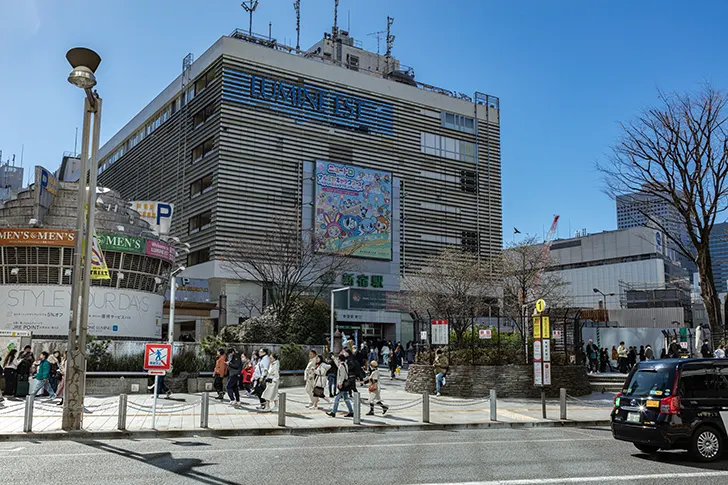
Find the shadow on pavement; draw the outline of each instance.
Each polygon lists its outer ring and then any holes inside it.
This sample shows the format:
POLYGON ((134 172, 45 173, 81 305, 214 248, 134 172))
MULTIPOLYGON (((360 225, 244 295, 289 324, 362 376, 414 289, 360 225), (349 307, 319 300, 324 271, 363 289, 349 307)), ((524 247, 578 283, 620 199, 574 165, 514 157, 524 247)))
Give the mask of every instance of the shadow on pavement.
POLYGON ((698 461, 687 452, 683 451, 661 451, 653 455, 641 453, 632 454, 635 458, 654 463, 669 464, 695 468, 704 470, 719 471, 728 471, 728 461, 725 461, 726 455, 723 456, 721 460, 711 463, 704 463, 698 461))
POLYGON ((199 468, 212 465, 212 463, 206 463, 199 459, 193 458, 173 458, 171 453, 167 452, 159 453, 139 453, 109 444, 96 441, 80 441, 79 443, 86 445, 101 451, 113 454, 162 469, 180 476, 198 481, 200 483, 211 485, 239 485, 239 482, 234 482, 203 472, 199 468))

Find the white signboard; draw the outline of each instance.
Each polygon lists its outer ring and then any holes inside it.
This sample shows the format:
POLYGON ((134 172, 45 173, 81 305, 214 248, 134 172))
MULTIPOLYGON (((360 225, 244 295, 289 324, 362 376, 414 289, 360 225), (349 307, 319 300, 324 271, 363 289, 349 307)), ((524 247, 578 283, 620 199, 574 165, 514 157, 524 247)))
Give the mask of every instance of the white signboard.
POLYGON ((485 329, 480 329, 479 331, 479 335, 480 339, 492 339, 492 330, 489 328, 485 329))
POLYGON ((449 324, 447 320, 432 320, 432 345, 449 345, 449 324))
POLYGON ((680 342, 680 347, 683 349, 688 349, 688 342, 680 342))
POLYGON ((562 336, 562 330, 559 330, 556 329, 552 330, 552 337, 555 339, 561 338, 562 336))
POLYGON ((550 339, 543 339, 542 341, 543 355, 543 361, 546 362, 550 362, 550 339))
POLYGON ((131 208, 139 213, 142 219, 146 221, 150 224, 150 229, 158 234, 163 235, 169 234, 174 205, 169 203, 156 201, 131 201, 131 208))
POLYGON ((537 386, 542 386, 543 384, 542 365, 540 362, 535 362, 533 363, 534 373, 534 385, 537 386))
MULTIPOLYGON (((90 292, 88 333, 95 336, 114 337, 142 337, 154 339, 161 338, 162 315, 164 296, 139 291, 93 286, 90 292)), ((36 335, 53 335, 66 336, 68 332, 70 305, 70 285, 0 285, 0 330, 29 331, 36 335)))
POLYGON ((542 359, 542 349, 541 340, 535 340, 533 343, 533 358, 534 362, 540 362, 542 359))
POLYGON ((426 341, 428 337, 427 332, 428 331, 421 331, 420 334, 420 338, 422 341, 426 341))
POLYGON ((543 362, 543 385, 546 386, 550 386, 551 384, 551 363, 547 362, 543 362))

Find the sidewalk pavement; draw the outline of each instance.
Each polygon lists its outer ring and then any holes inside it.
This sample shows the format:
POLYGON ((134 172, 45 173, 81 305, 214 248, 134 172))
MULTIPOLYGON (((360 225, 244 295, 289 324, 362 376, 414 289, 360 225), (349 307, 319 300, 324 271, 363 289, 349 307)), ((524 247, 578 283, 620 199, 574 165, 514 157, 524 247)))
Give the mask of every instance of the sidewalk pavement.
MULTIPOLYGON (((364 428, 428 428, 578 425, 593 426, 607 424, 612 407, 612 395, 608 393, 567 399, 567 422, 560 421, 559 400, 547 399, 547 419, 542 419, 540 399, 497 399, 497 422, 491 421, 489 400, 452 398, 446 396, 446 387, 442 397, 430 396, 430 425, 422 423, 422 396, 404 392, 405 373, 397 380, 384 379, 381 384, 383 402, 391 407, 384 416, 380 407, 375 408, 376 416, 365 416, 370 407, 363 401, 369 397, 365 387, 359 388, 362 400, 361 425, 354 425, 352 418, 343 418, 347 408, 342 400, 336 419, 326 415, 331 406, 321 400, 321 410, 307 409, 308 399, 303 387, 282 389, 286 394, 286 429, 290 431, 351 431, 364 428)), ((208 430, 200 429, 201 394, 176 394, 168 398, 160 396, 157 406, 156 427, 152 428, 152 395, 128 395, 126 435, 117 431, 119 396, 86 396, 83 426, 86 433, 108 437, 115 435, 125 436, 164 432, 173 433, 191 432, 206 434, 219 432, 229 434, 258 434, 280 429, 277 412, 261 412, 255 409, 259 403, 256 397, 247 398, 242 392, 242 406, 234 407, 213 398, 214 393, 210 395, 208 430)), ((62 407, 42 398, 35 398, 32 435, 23 432, 24 400, 6 400, 0 404, 0 440, 17 439, 22 436, 61 435, 61 421, 62 407)))

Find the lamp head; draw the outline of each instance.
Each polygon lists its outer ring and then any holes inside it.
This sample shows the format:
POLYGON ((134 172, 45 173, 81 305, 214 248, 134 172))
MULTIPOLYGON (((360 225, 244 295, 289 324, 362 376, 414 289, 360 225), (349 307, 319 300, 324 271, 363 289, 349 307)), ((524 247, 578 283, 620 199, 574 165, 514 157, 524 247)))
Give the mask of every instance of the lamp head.
POLYGON ((595 288, 593 288, 593 292, 595 293, 599 293, 600 292, 599 289, 595 288))
POLYGON ((73 48, 67 52, 66 57, 73 69, 68 78, 70 83, 82 89, 92 89, 96 84, 95 72, 100 64, 101 60, 100 56, 95 52, 86 48, 73 48))

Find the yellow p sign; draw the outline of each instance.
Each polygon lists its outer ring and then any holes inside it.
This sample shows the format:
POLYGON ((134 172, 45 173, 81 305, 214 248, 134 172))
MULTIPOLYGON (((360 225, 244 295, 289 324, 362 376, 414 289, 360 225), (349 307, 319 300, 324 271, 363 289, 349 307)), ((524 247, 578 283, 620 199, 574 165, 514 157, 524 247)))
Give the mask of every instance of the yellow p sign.
POLYGON ((542 313, 545 309, 546 307, 546 303, 543 299, 539 299, 536 303, 536 310, 538 313, 542 313))

